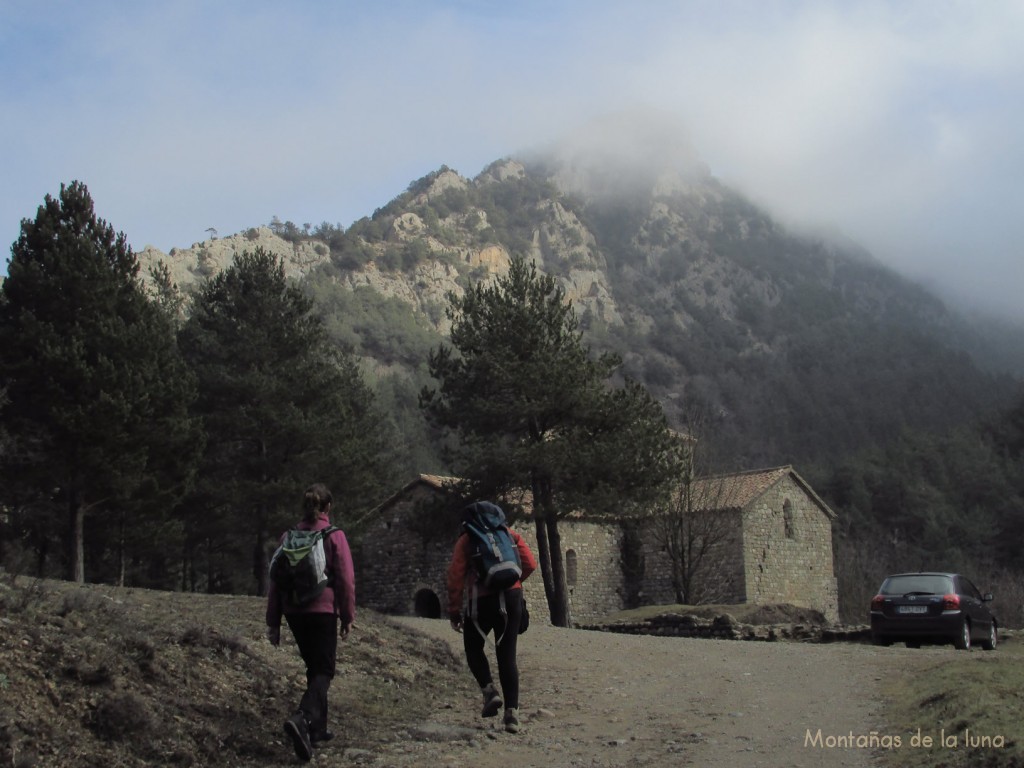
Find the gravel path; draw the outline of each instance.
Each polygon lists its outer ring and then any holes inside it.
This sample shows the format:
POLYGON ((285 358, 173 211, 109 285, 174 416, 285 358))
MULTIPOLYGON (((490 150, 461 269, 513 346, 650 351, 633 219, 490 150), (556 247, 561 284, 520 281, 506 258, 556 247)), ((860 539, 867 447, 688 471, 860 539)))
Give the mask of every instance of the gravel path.
MULTIPOLYGON (((863 746, 844 747, 844 742, 887 735, 879 720, 879 683, 891 669, 924 661, 932 653, 854 644, 825 645, 666 638, 559 629, 536 624, 520 640, 523 730, 517 735, 505 734, 497 720, 480 719, 474 684, 465 700, 438 702, 423 724, 386 754, 373 757, 372 766, 508 766, 546 768, 553 766, 702 766, 706 768, 876 766, 874 750, 863 746)), ((399 619, 404 625, 450 642, 461 655, 461 638, 443 620, 399 619)))

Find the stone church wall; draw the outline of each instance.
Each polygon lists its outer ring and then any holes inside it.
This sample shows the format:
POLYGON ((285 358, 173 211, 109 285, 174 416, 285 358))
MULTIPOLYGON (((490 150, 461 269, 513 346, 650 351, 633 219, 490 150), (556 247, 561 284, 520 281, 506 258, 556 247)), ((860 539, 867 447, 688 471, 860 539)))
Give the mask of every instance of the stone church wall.
MULTIPOLYGON (((459 528, 454 523, 447 532, 442 525, 434 529, 435 535, 427 540, 410 522, 418 513, 417 504, 431 499, 432 491, 418 487, 399 502, 383 510, 362 538, 358 555, 357 594, 360 604, 377 611, 397 615, 434 615, 431 606, 436 606, 437 616, 446 617, 448 610, 445 578, 459 528)), ((621 563, 621 531, 618 527, 579 522, 559 521, 573 619, 577 621, 592 621, 623 608, 623 581, 621 563)), ((524 594, 531 608, 531 620, 548 621, 548 612, 540 568, 524 584, 524 594)), ((538 552, 535 529, 531 522, 521 522, 515 527, 537 557, 538 552)))
MULTIPOLYGON (((702 558, 700 568, 694 581, 691 603, 719 603, 728 604, 746 602, 746 586, 743 568, 743 550, 739 514, 733 511, 711 513, 718 515, 720 521, 714 528, 714 535, 717 539, 702 558)), ((675 604, 676 598, 671 579, 671 561, 666 548, 651 524, 643 533, 644 570, 643 589, 640 596, 642 605, 675 604)))
POLYGON ((436 492, 425 487, 416 487, 395 504, 383 510, 361 539, 357 559, 357 599, 360 604, 377 611, 394 615, 420 615, 443 617, 447 615, 445 576, 458 528, 456 520, 449 526, 416 526, 413 522, 419 513, 418 506, 435 498, 436 492))
POLYGON ((745 510, 743 548, 746 561, 746 589, 748 601, 756 604, 785 603, 820 610, 830 622, 838 619, 837 587, 834 571, 830 520, 821 509, 790 476, 780 481, 745 510))
MULTIPOLYGON (((624 584, 621 561, 622 530, 617 526, 561 520, 558 526, 565 564, 571 616, 574 622, 590 622, 624 608, 624 584)), ((524 583, 525 596, 531 608, 531 620, 549 621, 549 617, 540 569, 524 583)), ((531 523, 516 527, 536 556, 537 550, 535 526, 531 523)))
MULTIPOLYGON (((728 534, 705 556, 706 566, 697 586, 695 603, 786 603, 820 610, 831 622, 838 619, 837 586, 833 568, 830 519, 794 479, 787 476, 742 512, 719 513, 729 516, 728 534)), ((357 561, 357 598, 361 605, 389 614, 446 617, 448 608, 445 579, 453 545, 459 533, 458 518, 424 514, 422 505, 437 497, 437 490, 425 484, 416 486, 384 509, 355 546, 357 561)), ((574 623, 586 624, 633 605, 668 604, 675 602, 666 552, 649 527, 630 540, 621 526, 592 522, 561 520, 559 525, 574 623), (642 554, 642 578, 630 581, 629 573, 636 560, 637 547, 642 554)), ((540 569, 523 584, 533 621, 548 621, 548 612, 540 569)), ((537 556, 535 526, 526 519, 515 526, 537 556)))

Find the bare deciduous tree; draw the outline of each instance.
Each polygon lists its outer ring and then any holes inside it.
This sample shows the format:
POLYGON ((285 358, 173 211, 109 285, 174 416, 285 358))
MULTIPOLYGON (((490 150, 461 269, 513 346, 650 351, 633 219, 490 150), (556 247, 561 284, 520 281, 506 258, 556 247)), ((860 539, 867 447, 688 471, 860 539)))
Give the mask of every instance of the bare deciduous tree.
POLYGON ((731 511, 734 491, 726 476, 708 476, 705 471, 709 462, 701 453, 700 437, 705 421, 701 413, 692 413, 687 416, 687 432, 677 436, 682 443, 681 472, 676 489, 668 503, 656 509, 652 516, 652 533, 665 550, 669 563, 671 583, 676 602, 686 605, 711 602, 719 597, 714 585, 704 578, 710 569, 712 552, 723 547, 733 531, 731 511))

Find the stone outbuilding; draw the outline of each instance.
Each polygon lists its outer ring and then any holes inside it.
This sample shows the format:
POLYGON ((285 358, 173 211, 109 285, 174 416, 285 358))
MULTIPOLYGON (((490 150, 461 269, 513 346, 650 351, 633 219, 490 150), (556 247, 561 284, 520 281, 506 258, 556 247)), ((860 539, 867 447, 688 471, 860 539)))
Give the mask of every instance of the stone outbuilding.
MULTIPOLYGON (((791 465, 776 468, 735 473, 698 480, 694 494, 704 508, 700 511, 715 518, 717 539, 705 557, 706 565, 695 590, 703 602, 731 604, 788 604, 820 611, 828 621, 838 621, 838 591, 834 568, 832 525, 837 516, 791 465)), ((666 555, 652 530, 645 531, 645 561, 644 602, 655 604, 675 602, 666 555)))
MULTIPOLYGON (((838 619, 837 589, 833 566, 832 523, 836 515, 791 466, 733 474, 697 481, 709 513, 717 517, 721 533, 708 553, 698 592, 703 602, 769 604, 785 603, 820 611, 830 622, 838 619)), ((439 617, 447 615, 445 575, 454 542, 459 533, 459 502, 446 488, 453 479, 423 474, 411 481, 360 520, 358 592, 360 604, 385 613, 439 617)), ((622 609, 642 604, 675 603, 665 548, 651 521, 611 521, 574 515, 559 521, 573 621, 591 623, 622 609)), ((513 526, 536 552, 536 536, 528 505, 502 503, 513 526)), ((546 618, 546 601, 540 572, 523 585, 535 621, 546 618)))

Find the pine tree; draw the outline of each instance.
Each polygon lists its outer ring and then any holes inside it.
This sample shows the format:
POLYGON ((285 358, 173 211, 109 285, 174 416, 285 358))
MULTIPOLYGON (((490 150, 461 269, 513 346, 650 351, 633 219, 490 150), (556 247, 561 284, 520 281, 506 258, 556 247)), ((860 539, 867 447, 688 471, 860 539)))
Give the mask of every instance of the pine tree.
POLYGON ((320 318, 313 313, 311 300, 286 279, 282 262, 262 249, 239 255, 230 268, 210 280, 201 291, 180 334, 182 348, 197 377, 199 389, 197 412, 203 419, 208 439, 196 492, 189 501, 187 561, 203 548, 212 564, 207 566, 207 590, 234 589, 232 570, 216 566, 214 559, 223 557, 226 563, 251 562, 259 594, 266 589, 266 550, 269 537, 294 521, 303 489, 318 480, 335 489, 337 512, 359 510, 376 502, 389 481, 387 436, 375 409, 373 395, 363 381, 355 361, 328 344, 320 318), (229 551, 216 551, 217 542, 228 542, 229 551), (251 561, 243 552, 251 544, 251 561), (242 551, 230 543, 242 541, 242 551))
POLYGON ((464 492, 477 498, 494 497, 528 489, 532 494, 539 560, 553 624, 560 627, 571 624, 558 519, 575 510, 623 515, 666 493, 668 480, 675 474, 675 448, 660 407, 640 384, 629 381, 617 388, 608 384, 620 361, 607 353, 593 360, 581 340, 574 311, 553 278, 539 274, 535 267, 516 257, 507 275, 491 285, 479 284, 461 297, 451 296, 447 315, 452 322, 452 346, 442 345, 430 353, 429 368, 439 387, 421 392, 421 405, 436 424, 459 438, 450 459, 465 484, 464 492))
POLYGON ((186 412, 194 394, 193 383, 178 354, 172 327, 164 314, 147 297, 138 278, 138 263, 124 237, 96 216, 86 185, 75 182, 63 187, 57 200, 47 195, 34 221, 22 220, 20 237, 14 244, 0 304, 0 364, 9 399, 2 416, 14 444, 3 462, 8 477, 39 504, 58 498, 67 513, 67 526, 61 536, 68 549, 67 575, 78 583, 85 580, 84 545, 88 515, 94 512, 99 523, 115 514, 138 513, 147 504, 171 505, 190 483, 200 434, 186 412))

